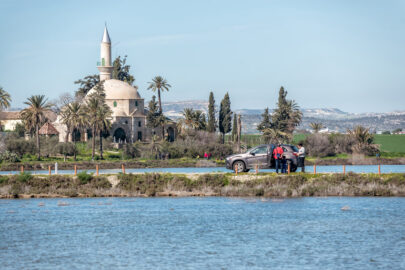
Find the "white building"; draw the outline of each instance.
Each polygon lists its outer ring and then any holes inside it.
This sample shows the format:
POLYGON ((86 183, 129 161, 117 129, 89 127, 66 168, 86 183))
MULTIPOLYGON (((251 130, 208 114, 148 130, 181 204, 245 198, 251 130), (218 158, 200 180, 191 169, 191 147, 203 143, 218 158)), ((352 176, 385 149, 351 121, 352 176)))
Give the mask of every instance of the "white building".
MULTIPOLYGON (((104 87, 106 104, 110 107, 113 113, 111 121, 112 125, 110 132, 116 142, 134 142, 139 140, 143 141, 151 139, 152 133, 159 135, 162 134, 161 128, 157 128, 152 131, 151 129, 146 127, 146 116, 147 112, 144 107, 144 100, 138 92, 138 87, 129 84, 123 81, 112 79, 112 72, 113 70, 111 52, 111 40, 107 29, 105 26, 103 37, 101 43, 100 61, 97 67, 100 73, 100 81, 104 81, 103 85, 104 87)), ((175 139, 176 133, 176 126, 174 122, 170 122, 165 127, 165 133, 171 141, 175 139)), ((59 132, 59 141, 65 141, 66 135, 66 127, 58 121, 55 125, 59 132)), ((95 91, 93 87, 89 92, 86 97, 95 91)), ((81 136, 83 140, 87 140, 87 136, 81 136)))

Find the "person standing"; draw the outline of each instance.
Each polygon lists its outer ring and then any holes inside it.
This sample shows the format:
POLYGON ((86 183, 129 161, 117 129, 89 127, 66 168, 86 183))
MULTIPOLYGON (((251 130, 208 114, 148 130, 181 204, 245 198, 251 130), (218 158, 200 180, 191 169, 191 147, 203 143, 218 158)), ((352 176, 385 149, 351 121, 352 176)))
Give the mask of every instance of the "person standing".
POLYGON ((278 146, 273 150, 274 160, 275 158, 275 163, 276 173, 279 173, 279 169, 281 169, 281 161, 283 153, 284 152, 280 144, 278 144, 278 146))
POLYGON ((287 161, 285 155, 282 155, 281 162, 281 173, 283 173, 283 174, 287 173, 287 161))
POLYGON ((305 148, 304 148, 302 143, 298 144, 298 146, 299 151, 297 152, 298 157, 298 167, 301 167, 301 172, 305 172, 305 148))

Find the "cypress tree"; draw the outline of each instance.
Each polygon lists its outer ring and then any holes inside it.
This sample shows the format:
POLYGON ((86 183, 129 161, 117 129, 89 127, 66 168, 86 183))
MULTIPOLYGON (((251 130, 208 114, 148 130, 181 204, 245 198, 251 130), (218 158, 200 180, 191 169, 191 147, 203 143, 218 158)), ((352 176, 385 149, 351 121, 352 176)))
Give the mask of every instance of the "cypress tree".
POLYGON ((235 114, 234 115, 233 119, 232 134, 232 138, 233 142, 236 142, 237 140, 237 128, 238 130, 237 117, 239 115, 235 114))
POLYGON ((290 100, 286 99, 287 93, 282 86, 279 91, 279 96, 278 100, 277 107, 272 115, 272 128, 276 129, 282 132, 291 134, 297 125, 298 126, 300 123, 302 118, 302 114, 294 100, 290 100))
POLYGON ((264 111, 262 115, 262 119, 261 123, 257 126, 257 130, 263 132, 263 130, 273 127, 272 126, 269 112, 269 108, 267 106, 264 111))
POLYGON ((155 96, 152 96, 152 98, 150 102, 149 101, 148 112, 146 116, 147 123, 147 127, 154 129, 155 128, 158 126, 159 126, 159 120, 160 114, 159 112, 157 103, 156 98, 155 96))
POLYGON ((209 98, 208 113, 208 120, 207 131, 210 132, 215 132, 217 126, 215 116, 215 101, 213 92, 210 92, 209 98))
POLYGON ((273 115, 272 116, 272 121, 275 128, 283 132, 287 131, 289 116, 290 116, 288 110, 288 102, 286 98, 288 92, 284 90, 284 86, 283 88, 282 85, 279 91, 279 95, 278 100, 277 107, 274 111, 273 115))
POLYGON ((220 105, 219 120, 219 130, 222 134, 222 140, 223 144, 225 140, 225 134, 231 131, 232 119, 232 115, 230 98, 228 93, 226 93, 220 105))

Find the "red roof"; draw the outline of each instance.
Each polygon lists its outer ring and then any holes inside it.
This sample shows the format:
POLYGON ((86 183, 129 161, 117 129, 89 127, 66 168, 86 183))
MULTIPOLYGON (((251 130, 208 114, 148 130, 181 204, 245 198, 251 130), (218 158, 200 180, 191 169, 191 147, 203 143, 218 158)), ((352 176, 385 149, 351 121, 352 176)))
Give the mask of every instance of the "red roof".
POLYGON ((40 128, 39 133, 41 135, 58 135, 59 133, 56 129, 51 123, 48 122, 46 123, 40 128))

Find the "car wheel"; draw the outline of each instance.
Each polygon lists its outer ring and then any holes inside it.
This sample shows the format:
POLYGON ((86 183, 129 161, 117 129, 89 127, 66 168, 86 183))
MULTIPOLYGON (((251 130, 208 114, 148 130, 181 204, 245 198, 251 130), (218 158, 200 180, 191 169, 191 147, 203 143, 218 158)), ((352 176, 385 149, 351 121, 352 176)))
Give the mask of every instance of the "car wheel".
POLYGON ((236 168, 238 172, 245 172, 246 168, 245 163, 242 161, 237 161, 233 163, 233 169, 236 173, 236 168))

